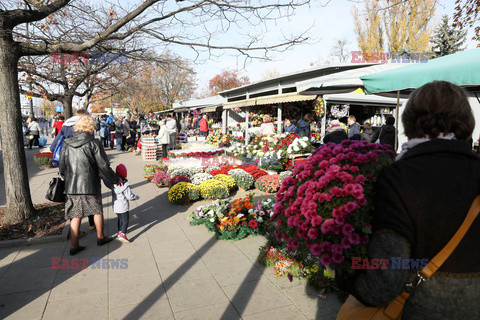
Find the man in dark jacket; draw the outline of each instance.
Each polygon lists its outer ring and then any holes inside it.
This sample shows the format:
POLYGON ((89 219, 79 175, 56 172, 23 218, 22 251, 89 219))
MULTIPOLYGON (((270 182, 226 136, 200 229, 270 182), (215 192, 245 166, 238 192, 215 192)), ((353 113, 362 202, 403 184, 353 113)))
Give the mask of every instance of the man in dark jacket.
POLYGON ((395 121, 395 117, 388 117, 386 120, 386 124, 384 125, 374 133, 371 142, 375 143, 378 139, 380 139, 380 143, 383 144, 387 144, 391 146, 393 150, 394 148, 395 142, 396 130, 394 126, 395 121))
POLYGON ((295 134, 299 135, 301 137, 310 137, 310 124, 313 120, 313 118, 310 114, 306 114, 304 117, 297 122, 297 126, 295 132, 295 134))

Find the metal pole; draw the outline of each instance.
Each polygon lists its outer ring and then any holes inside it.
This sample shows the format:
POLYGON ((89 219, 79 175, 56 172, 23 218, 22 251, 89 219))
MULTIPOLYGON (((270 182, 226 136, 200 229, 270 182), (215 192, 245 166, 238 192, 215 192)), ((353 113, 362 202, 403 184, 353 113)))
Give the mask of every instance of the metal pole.
POLYGON ((396 114, 396 118, 395 135, 395 150, 393 151, 397 152, 398 146, 398 134, 399 116, 399 105, 400 95, 400 91, 397 91, 397 99, 396 114))
POLYGON ((281 126, 282 120, 282 109, 283 105, 284 104, 280 103, 278 104, 277 105, 277 134, 281 134, 282 132, 282 124, 281 126))
POLYGON ((249 117, 249 108, 247 105, 246 110, 246 116, 245 133, 245 143, 246 147, 248 145, 249 135, 248 131, 249 117))

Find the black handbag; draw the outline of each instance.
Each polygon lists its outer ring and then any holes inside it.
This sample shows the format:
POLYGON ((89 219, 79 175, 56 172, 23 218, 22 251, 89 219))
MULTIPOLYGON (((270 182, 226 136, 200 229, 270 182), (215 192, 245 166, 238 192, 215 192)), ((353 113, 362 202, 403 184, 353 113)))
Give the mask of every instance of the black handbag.
POLYGON ((65 184, 63 179, 59 177, 54 177, 50 182, 49 187, 46 194, 46 199, 51 201, 54 202, 65 202, 65 193, 64 195, 65 188, 65 184))

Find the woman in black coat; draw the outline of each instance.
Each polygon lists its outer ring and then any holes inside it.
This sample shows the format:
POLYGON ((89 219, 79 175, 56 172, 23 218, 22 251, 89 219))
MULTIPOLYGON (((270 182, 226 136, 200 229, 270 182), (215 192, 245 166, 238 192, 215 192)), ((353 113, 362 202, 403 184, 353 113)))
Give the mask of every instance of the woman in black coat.
MULTIPOLYGON (((384 168, 378 178, 376 184, 375 209, 372 223, 373 235, 369 244, 369 259, 388 259, 387 269, 369 269, 358 272, 352 277, 337 273, 337 282, 341 288, 348 291, 366 305, 386 306, 416 277, 416 273, 444 247, 461 225, 473 201, 480 192, 480 159, 472 153, 468 141, 476 124, 465 91, 449 82, 435 81, 419 88, 411 94, 402 117, 405 133, 409 140, 393 164, 384 168), (406 261, 399 269, 397 261, 406 261)), ((480 239, 480 219, 476 218, 466 235, 448 259, 432 277, 416 287, 405 305, 402 319, 480 319, 480 305, 478 301, 480 290, 480 257, 478 250, 480 239)))
POLYGON ((117 181, 122 184, 121 180, 110 167, 108 159, 101 143, 93 138, 94 127, 95 121, 89 116, 82 116, 75 125, 75 131, 73 135, 64 141, 64 145, 61 153, 59 166, 60 174, 65 178, 65 192, 67 196, 65 207, 65 218, 70 220, 70 228, 71 244, 70 255, 74 255, 86 248, 79 245, 79 231, 82 218, 93 215, 98 237, 97 245, 100 246, 111 241, 111 238, 105 238, 103 231, 103 213, 101 189, 100 173, 111 181, 117 181))

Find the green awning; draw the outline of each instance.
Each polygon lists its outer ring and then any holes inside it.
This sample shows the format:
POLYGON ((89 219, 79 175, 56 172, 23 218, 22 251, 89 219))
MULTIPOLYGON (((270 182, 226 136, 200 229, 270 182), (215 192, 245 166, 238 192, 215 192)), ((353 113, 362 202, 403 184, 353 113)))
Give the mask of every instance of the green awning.
POLYGON ((430 60, 425 63, 415 63, 396 69, 377 73, 360 77, 364 84, 365 91, 370 94, 375 93, 395 93, 399 91, 403 94, 407 94, 417 88, 427 83, 437 80, 441 80, 448 81, 468 89, 478 89, 480 85, 480 48, 469 50, 430 60))

